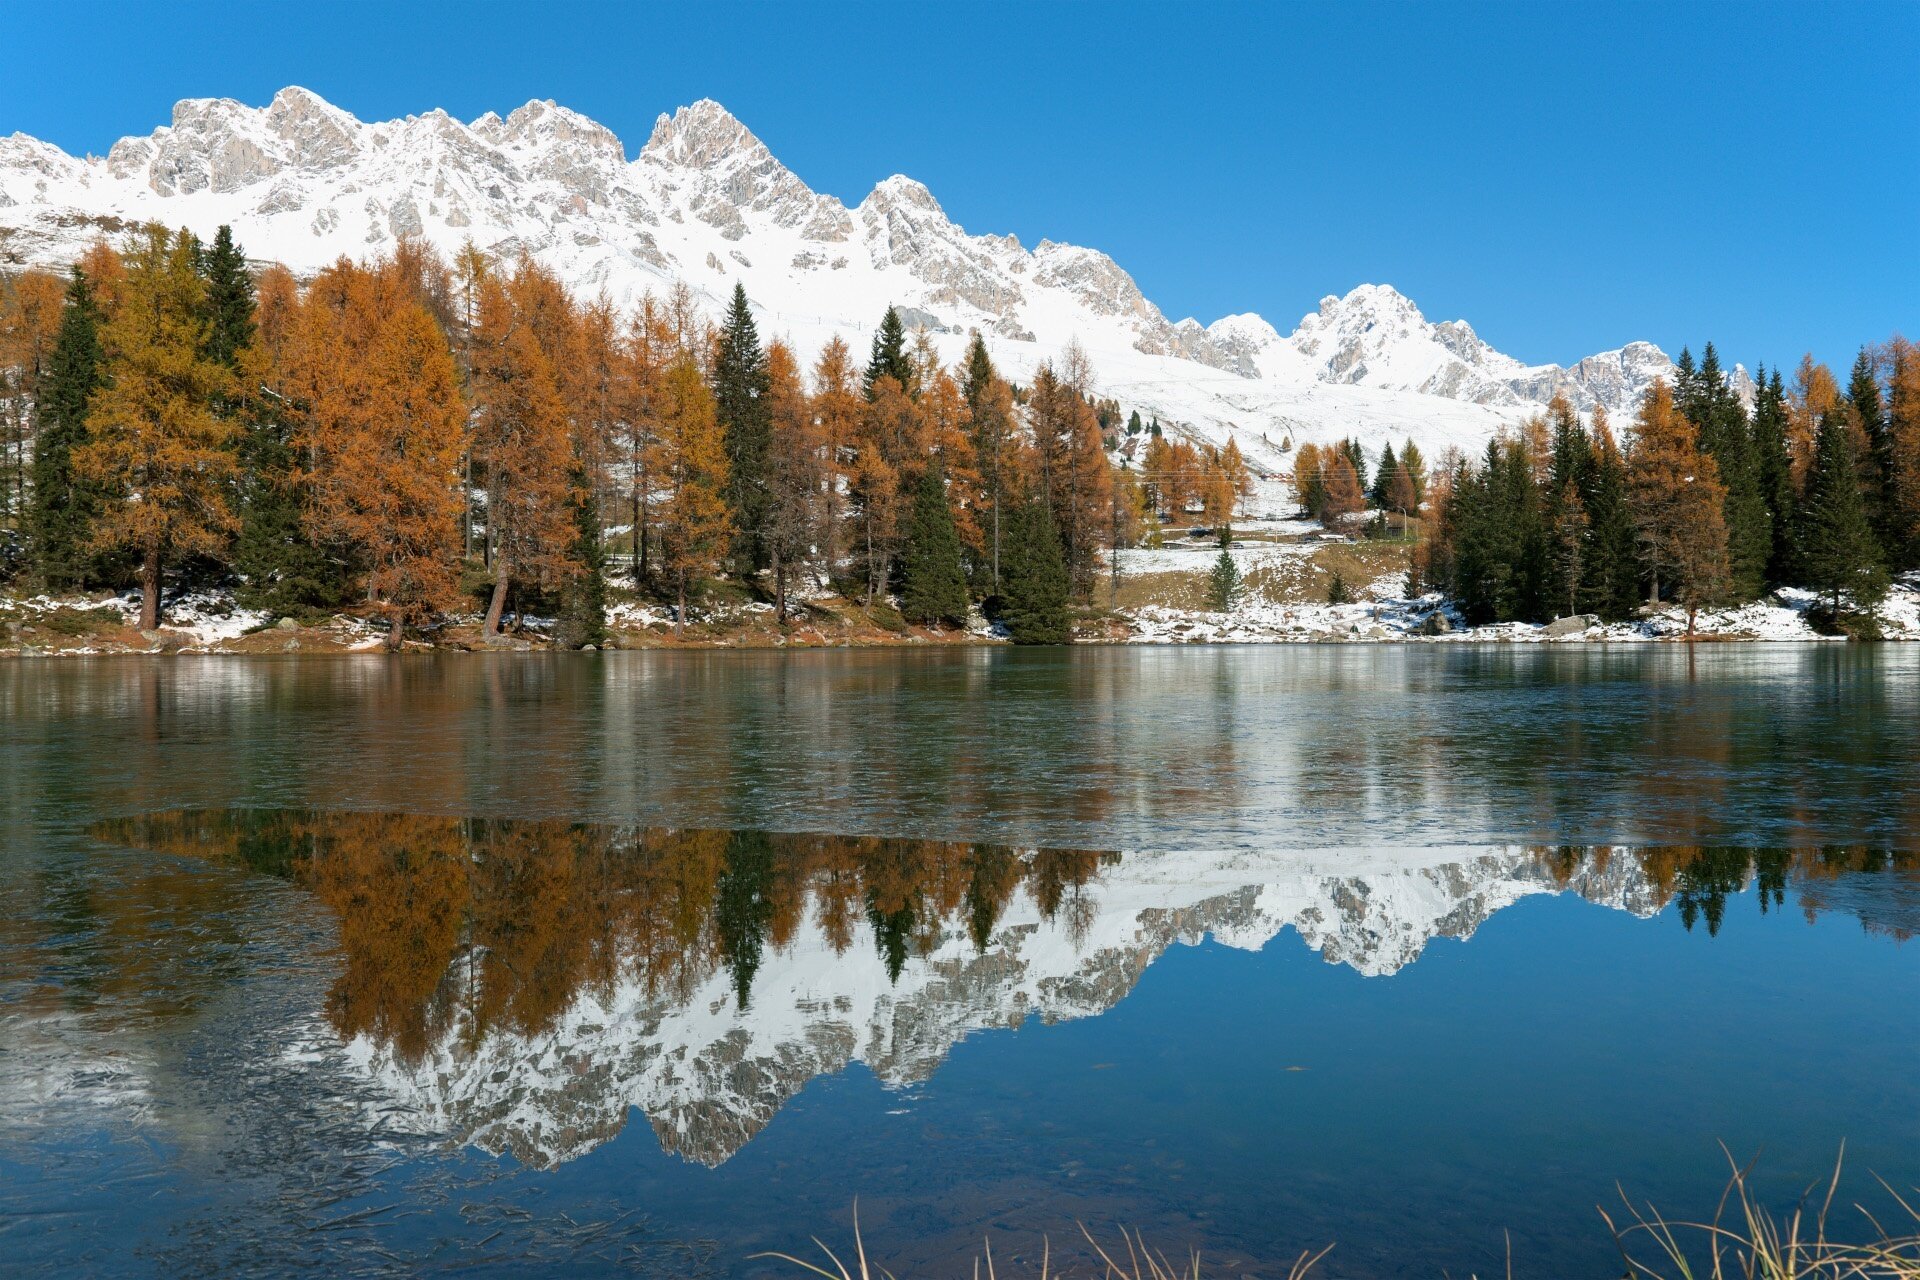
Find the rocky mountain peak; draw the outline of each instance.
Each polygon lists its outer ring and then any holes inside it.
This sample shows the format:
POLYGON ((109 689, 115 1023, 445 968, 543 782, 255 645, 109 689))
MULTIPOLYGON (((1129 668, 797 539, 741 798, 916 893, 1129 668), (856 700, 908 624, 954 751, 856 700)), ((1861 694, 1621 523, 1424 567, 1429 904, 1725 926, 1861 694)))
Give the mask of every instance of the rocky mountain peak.
POLYGON ((611 130, 581 114, 549 100, 532 100, 510 113, 500 125, 499 136, 503 142, 530 147, 557 146, 600 154, 613 163, 625 163, 624 145, 611 130))
POLYGON ((969 234, 953 222, 927 186, 898 174, 878 184, 854 209, 811 189, 720 103, 705 98, 661 117, 634 158, 608 128, 547 98, 464 124, 441 111, 367 124, 306 89, 290 85, 261 108, 218 97, 182 100, 168 125, 116 143, 105 160, 81 160, 22 136, 0 141, 0 258, 59 270, 104 232, 153 219, 207 234, 227 222, 254 258, 280 260, 302 274, 417 233, 447 253, 469 240, 502 257, 536 253, 574 287, 625 303, 683 282, 717 315, 736 281, 809 348, 836 334, 864 345, 861 332, 890 301, 927 317, 930 330, 957 338, 972 328, 1006 341, 992 353, 1022 378, 1076 338, 1119 392, 1178 429, 1216 443, 1257 423, 1287 438, 1414 436, 1437 452, 1451 443, 1469 447, 1563 388, 1581 404, 1628 410, 1649 377, 1671 367, 1651 344, 1632 344, 1572 366, 1526 366, 1492 349, 1462 320, 1433 325, 1394 287, 1369 283, 1327 298, 1287 338, 1249 312, 1207 326, 1171 323, 1122 265, 1101 251, 1043 239, 1031 253, 1011 236, 969 234))
POLYGON ((775 226, 801 231, 805 238, 831 243, 847 239, 852 221, 838 200, 816 193, 780 162, 757 136, 715 100, 704 99, 657 119, 653 133, 635 161, 635 168, 650 172, 667 184, 670 193, 684 190, 691 213, 729 240, 741 240, 751 232, 744 213, 766 214, 775 226))
POLYGON ((901 174, 895 174, 879 182, 858 207, 863 210, 870 207, 881 210, 909 210, 948 222, 943 209, 930 191, 923 183, 901 174))
POLYGON ((701 99, 668 115, 663 113, 657 117, 654 129, 640 156, 664 164, 693 168, 703 168, 724 163, 735 156, 744 156, 750 163, 771 155, 764 143, 722 105, 711 99, 701 99))

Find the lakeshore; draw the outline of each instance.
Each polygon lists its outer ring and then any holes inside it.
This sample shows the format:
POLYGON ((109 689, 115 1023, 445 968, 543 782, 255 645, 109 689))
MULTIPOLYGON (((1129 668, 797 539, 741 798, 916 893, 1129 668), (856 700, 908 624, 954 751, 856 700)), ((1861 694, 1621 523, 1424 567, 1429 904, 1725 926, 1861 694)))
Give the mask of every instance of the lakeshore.
MULTIPOLYGON (((1206 562, 1219 553, 1183 547, 1122 552, 1114 607, 1084 607, 1075 615, 1073 643, 1081 645, 1309 644, 1634 644, 1687 642, 1687 617, 1676 605, 1648 611, 1628 622, 1577 614, 1545 623, 1467 624, 1450 602, 1435 593, 1405 596, 1405 572, 1391 562, 1404 548, 1250 540, 1236 543, 1231 553, 1248 587, 1246 597, 1226 612, 1206 607, 1206 562), (1331 604, 1324 599, 1330 573, 1357 566, 1362 580, 1351 603, 1331 604)), ((295 618, 244 607, 230 592, 203 590, 169 601, 166 626, 142 631, 138 593, 0 595, 0 656, 21 658, 153 654, 337 654, 378 652, 386 648, 386 621, 354 610, 295 618)), ((676 629, 673 607, 626 591, 609 593, 606 650, 904 648, 1007 645, 1007 635, 975 609, 964 628, 909 624, 890 601, 865 602, 823 591, 789 602, 789 620, 779 621, 773 603, 743 595, 690 609, 685 626, 676 629)), ((1811 591, 1783 588, 1736 607, 1700 611, 1692 639, 1704 643, 1836 643, 1847 637, 1823 633, 1810 619, 1820 603, 1811 591)), ((405 651, 507 652, 555 649, 552 619, 529 616, 504 638, 488 642, 478 611, 408 637, 405 651)), ((1920 641, 1920 574, 1897 580, 1877 612, 1883 641, 1920 641)))

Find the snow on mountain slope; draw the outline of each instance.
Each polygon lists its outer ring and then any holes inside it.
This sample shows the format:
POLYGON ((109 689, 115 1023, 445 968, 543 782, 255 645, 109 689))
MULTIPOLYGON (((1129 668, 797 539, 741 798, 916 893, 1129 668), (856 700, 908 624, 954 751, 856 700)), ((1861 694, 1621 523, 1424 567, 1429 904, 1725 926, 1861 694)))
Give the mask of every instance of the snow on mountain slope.
MULTIPOLYGON (((1211 938, 1228 946, 1256 951, 1289 927, 1328 961, 1371 975, 1389 975, 1412 963, 1434 938, 1467 939, 1492 915, 1524 897, 1561 889, 1541 861, 1526 850, 1433 850, 1420 853, 1318 855, 1266 853, 1127 855, 1045 917, 1024 889, 1013 898, 983 948, 975 948, 964 918, 942 921, 929 951, 911 957, 892 983, 863 924, 844 948, 831 945, 810 912, 790 943, 764 955, 743 1010, 726 969, 714 969, 683 990, 662 991, 636 979, 577 994, 548 1030, 532 1035, 449 1026, 420 1059, 406 1060, 365 1035, 348 1044, 349 1057, 395 1104, 380 1108, 388 1123, 423 1133, 440 1133, 542 1167, 572 1159, 616 1136, 637 1108, 667 1149, 709 1166, 728 1160, 812 1079, 861 1061, 889 1088, 906 1088, 929 1079, 956 1043, 977 1031, 1099 1015, 1119 1002, 1169 946, 1211 938)), ((1584 864, 1565 887, 1590 901, 1645 916, 1657 910, 1657 895, 1632 856, 1584 864)))
POLYGON ((1652 375, 1670 367, 1660 351, 1642 342, 1571 366, 1525 366, 1485 345, 1463 321, 1433 325, 1392 288, 1367 285, 1324 303, 1285 339, 1257 315, 1171 323, 1110 256, 1045 240, 1029 251, 1013 236, 971 235, 950 220, 926 186, 896 174, 852 207, 811 189, 720 104, 705 100, 661 117, 636 157, 606 128, 549 100, 464 124, 441 111, 367 124, 301 88, 285 88, 263 109, 220 98, 179 102, 169 124, 83 161, 20 133, 0 140, 0 262, 61 265, 97 238, 154 219, 208 234, 228 222, 251 255, 310 273, 341 256, 366 257, 414 234, 450 253, 469 239, 496 256, 533 255, 575 288, 626 303, 683 279, 716 316, 736 282, 745 285, 769 334, 786 336, 808 357, 835 333, 863 351, 876 318, 892 303, 908 309, 950 360, 978 328, 1009 375, 1022 381, 1074 339, 1092 356, 1100 392, 1206 441, 1237 437, 1258 468, 1283 469, 1282 444, 1357 434, 1371 447, 1410 435, 1434 456, 1447 447, 1475 448, 1493 431, 1563 388, 1580 404, 1626 409, 1652 375))

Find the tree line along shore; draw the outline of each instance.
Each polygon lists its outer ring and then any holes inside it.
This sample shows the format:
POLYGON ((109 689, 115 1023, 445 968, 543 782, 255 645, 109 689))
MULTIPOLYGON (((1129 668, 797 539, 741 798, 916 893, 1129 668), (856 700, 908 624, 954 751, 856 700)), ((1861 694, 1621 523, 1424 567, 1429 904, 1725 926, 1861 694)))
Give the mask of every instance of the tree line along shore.
MULTIPOLYGON (((716 599, 760 601, 776 633, 834 616, 847 638, 986 639, 1060 644, 1119 601, 1119 553, 1199 523, 1222 545, 1203 590, 1206 609, 1232 611, 1241 587, 1227 547, 1261 480, 1237 449, 1185 440, 1096 393, 1095 371, 1076 345, 1017 386, 999 374, 978 334, 954 368, 889 308, 862 365, 837 337, 807 367, 784 341, 762 341, 742 289, 718 326, 705 320, 684 284, 625 311, 574 295, 535 261, 495 262, 469 245, 450 262, 417 240, 363 263, 342 260, 302 284, 282 266, 252 267, 226 227, 209 242, 154 224, 90 249, 64 276, 29 269, 0 278, 0 571, 10 592, 138 591, 143 634, 165 625, 170 601, 220 591, 264 615, 309 622, 344 615, 377 625, 389 648, 412 639, 507 644, 535 618, 542 641, 573 648, 609 643, 609 595, 670 620, 677 641, 716 599)), ((1751 406, 1735 392, 1712 347, 1647 392, 1624 446, 1600 409, 1583 418, 1563 399, 1490 442, 1483 456, 1424 459, 1411 441, 1371 458, 1356 441, 1297 449, 1289 479, 1305 514, 1330 529, 1408 544, 1408 596, 1440 591, 1469 623, 1539 621, 1581 612, 1612 621, 1665 602, 1695 614, 1792 583, 1821 591, 1823 625, 1869 637, 1891 573, 1920 566, 1920 356, 1898 337, 1862 351, 1846 387, 1809 358, 1788 385, 1761 369, 1751 406)))

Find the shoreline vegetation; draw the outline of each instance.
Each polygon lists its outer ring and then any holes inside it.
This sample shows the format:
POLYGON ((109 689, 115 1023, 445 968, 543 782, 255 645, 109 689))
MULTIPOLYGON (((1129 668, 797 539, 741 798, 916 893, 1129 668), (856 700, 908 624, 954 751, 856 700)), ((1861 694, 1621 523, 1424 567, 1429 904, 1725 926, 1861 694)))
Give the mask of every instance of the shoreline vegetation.
POLYGON ((1727 374, 1711 344, 1646 389, 1634 421, 1617 437, 1601 406, 1582 412, 1562 396, 1492 439, 1481 457, 1424 458, 1414 442, 1283 442, 1287 473, 1259 471, 1238 448, 1101 394, 1098 373, 1075 343, 1019 386, 1000 377, 979 334, 953 368, 889 306, 863 364, 836 338, 808 365, 782 340, 763 341, 743 288, 714 325, 684 283, 626 309, 572 295, 535 260, 493 261, 469 243, 450 262, 421 240, 299 280, 281 265, 251 263, 225 226, 210 242, 154 223, 92 248, 65 273, 0 270, 0 653, 280 651, 1219 641, 1873 639, 1920 637, 1920 349, 1900 337, 1862 349, 1845 386, 1808 356, 1793 373, 1727 374))
MULTIPOLYGON (((1754 1161, 1741 1165, 1727 1152, 1730 1174, 1710 1217, 1672 1221, 1651 1203, 1638 1202, 1618 1186, 1619 1208, 1596 1208, 1618 1252, 1624 1280, 1920 1280, 1920 1189, 1903 1192, 1874 1175, 1886 1203, 1877 1211, 1856 1200, 1842 1207, 1857 1211, 1865 1229, 1857 1239, 1838 1238, 1831 1230, 1844 1162, 1844 1144, 1830 1177, 1805 1189, 1784 1212, 1753 1186, 1754 1161)), ((1085 1274, 1111 1280, 1203 1280, 1208 1273, 1202 1253, 1193 1248, 1177 1260, 1149 1243, 1142 1232, 1117 1229, 1117 1242, 1075 1223, 1084 1256, 1056 1262, 1050 1239, 1026 1256, 1016 1254, 1010 1274, 1035 1275, 1044 1280, 1085 1274)), ((850 1264, 816 1236, 819 1263, 785 1252, 763 1252, 748 1259, 773 1261, 826 1280, 894 1280, 894 1273, 868 1255, 854 1204, 850 1264)), ((1300 1253, 1287 1263, 1286 1280, 1310 1280, 1338 1247, 1332 1243, 1300 1253)), ((1009 1255, 996 1266, 991 1239, 986 1239, 972 1274, 996 1280, 1009 1255)), ((1509 1280, 1532 1273, 1506 1236, 1504 1274, 1509 1280)), ((1251 1264, 1242 1259, 1228 1270, 1244 1273, 1251 1264)))
MULTIPOLYGON (((1605 645, 1834 642, 1850 639, 1825 625, 1811 592, 1777 592, 1762 602, 1696 616, 1691 637, 1683 610, 1670 609, 1620 625, 1581 615, 1547 624, 1512 623, 1468 626, 1441 597, 1362 599, 1346 604, 1258 600, 1230 614, 1155 602, 1072 616, 1073 646, 1350 644, 1605 645)), ((0 658, 94 657, 120 655, 313 655, 394 652, 381 619, 353 612, 278 617, 238 605, 230 594, 206 593, 175 601, 169 626, 142 630, 136 595, 0 597, 0 658)), ((896 607, 825 595, 790 605, 790 618, 781 624, 769 602, 753 600, 703 609, 676 629, 670 610, 618 597, 611 601, 602 642, 585 646, 590 651, 1003 647, 1012 642, 976 610, 967 625, 930 627, 907 622, 896 607)), ((486 639, 481 615, 468 615, 410 633, 398 651, 409 652, 556 652, 574 648, 555 641, 555 618, 523 618, 503 640, 486 639)), ((1901 582, 1890 594, 1878 639, 1893 642, 1920 641, 1920 583, 1901 582)), ((1142 597, 1187 595, 1207 589, 1207 575, 1162 573, 1138 590, 1142 597)))

